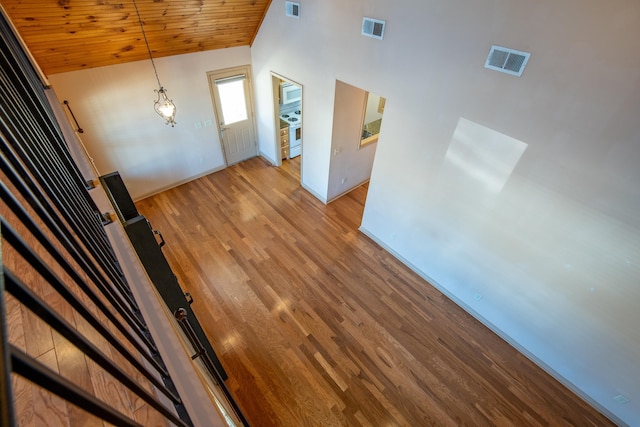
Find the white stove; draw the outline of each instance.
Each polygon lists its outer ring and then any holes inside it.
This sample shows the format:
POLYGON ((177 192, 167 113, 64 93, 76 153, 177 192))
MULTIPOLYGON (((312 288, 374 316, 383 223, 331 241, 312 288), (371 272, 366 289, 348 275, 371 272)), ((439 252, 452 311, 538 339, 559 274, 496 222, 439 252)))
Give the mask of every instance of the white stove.
POLYGON ((296 110, 291 112, 280 114, 280 118, 285 121, 291 125, 301 125, 301 121, 302 119, 301 114, 301 110, 296 110))
POLYGON ((296 110, 280 114, 280 118, 289 124, 290 145, 289 154, 289 158, 294 158, 301 154, 301 127, 302 123, 301 110, 296 110))

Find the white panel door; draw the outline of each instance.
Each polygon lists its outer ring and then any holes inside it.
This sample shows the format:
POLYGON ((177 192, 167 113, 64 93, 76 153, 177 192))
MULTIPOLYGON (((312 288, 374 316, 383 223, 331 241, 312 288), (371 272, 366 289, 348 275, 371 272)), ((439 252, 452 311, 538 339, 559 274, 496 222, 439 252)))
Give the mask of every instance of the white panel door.
POLYGON ((208 73, 212 95, 214 102, 219 132, 227 165, 232 165, 257 155, 256 130, 252 104, 249 70, 248 66, 208 73))

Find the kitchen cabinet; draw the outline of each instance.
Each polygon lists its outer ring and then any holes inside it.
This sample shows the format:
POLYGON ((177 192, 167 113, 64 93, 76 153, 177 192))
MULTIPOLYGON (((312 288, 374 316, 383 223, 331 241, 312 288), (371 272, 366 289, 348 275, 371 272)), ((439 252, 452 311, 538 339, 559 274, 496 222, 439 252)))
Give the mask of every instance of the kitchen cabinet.
POLYGON ((289 157, 289 127, 286 123, 281 120, 280 133, 281 159, 285 159, 289 157), (283 127, 283 123, 285 124, 283 127))

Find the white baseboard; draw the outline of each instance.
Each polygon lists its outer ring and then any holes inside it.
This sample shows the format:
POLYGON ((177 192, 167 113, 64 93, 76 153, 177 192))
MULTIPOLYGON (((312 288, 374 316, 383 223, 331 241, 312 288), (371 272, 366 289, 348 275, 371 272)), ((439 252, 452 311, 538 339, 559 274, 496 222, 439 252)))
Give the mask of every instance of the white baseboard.
POLYGON ((326 205, 328 203, 326 197, 323 197, 307 186, 303 183, 301 183, 302 188, 309 192, 311 194, 318 199, 324 204, 326 205))
POLYGON ((137 202, 147 198, 161 193, 168 190, 179 186, 197 179, 219 171, 224 169, 228 166, 224 165, 217 168, 211 169, 190 177, 171 184, 139 197, 134 200, 134 202, 137 202))
POLYGON ((363 226, 358 228, 360 231, 409 268, 464 310, 471 315, 513 347, 539 367, 590 405, 599 411, 617 425, 629 427, 626 423, 621 420, 598 402, 593 399, 566 378, 553 369, 500 329, 481 315, 471 307, 462 301, 402 256, 389 247, 363 226))
POLYGON ((350 188, 339 194, 329 199, 327 203, 330 203, 335 200, 349 193, 364 184, 368 182, 369 182, 369 178, 368 178, 363 181, 350 188))

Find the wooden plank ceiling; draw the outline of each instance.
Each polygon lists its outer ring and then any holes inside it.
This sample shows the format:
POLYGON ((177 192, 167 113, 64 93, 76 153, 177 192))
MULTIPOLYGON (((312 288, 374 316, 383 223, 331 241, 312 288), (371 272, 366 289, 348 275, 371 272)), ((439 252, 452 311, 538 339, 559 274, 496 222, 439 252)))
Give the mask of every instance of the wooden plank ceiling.
MULTIPOLYGON (((1 4, 42 70, 47 75, 141 60, 149 58, 133 1, 132 0, 1 0, 1 4)), ((250 45, 272 0, 136 0, 150 48, 154 58, 224 48, 250 45)))

